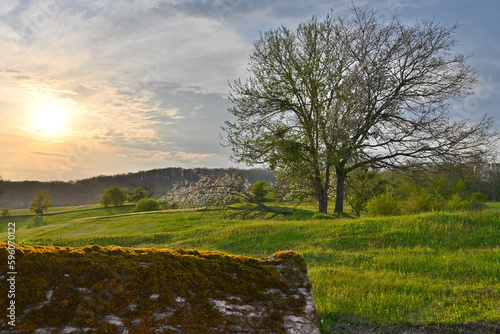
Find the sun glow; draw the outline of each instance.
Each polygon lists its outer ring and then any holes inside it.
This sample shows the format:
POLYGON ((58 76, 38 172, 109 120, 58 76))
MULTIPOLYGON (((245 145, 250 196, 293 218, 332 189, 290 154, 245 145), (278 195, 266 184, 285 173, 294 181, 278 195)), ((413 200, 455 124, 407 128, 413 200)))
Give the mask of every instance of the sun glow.
POLYGON ((60 107, 56 105, 52 104, 46 104, 37 109, 33 117, 33 127, 44 132, 54 133, 62 130, 64 126, 64 121, 66 116, 66 112, 60 107))

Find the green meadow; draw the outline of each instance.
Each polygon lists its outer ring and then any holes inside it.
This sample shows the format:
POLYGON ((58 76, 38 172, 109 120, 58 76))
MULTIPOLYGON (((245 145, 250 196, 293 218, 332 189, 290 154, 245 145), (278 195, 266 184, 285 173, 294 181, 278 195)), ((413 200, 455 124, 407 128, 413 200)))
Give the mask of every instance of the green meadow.
POLYGON ((12 221, 16 222, 16 242, 29 245, 84 246, 93 244, 138 247, 180 248, 219 251, 256 257, 266 257, 277 251, 292 250, 303 254, 307 262, 322 333, 331 333, 344 322, 375 325, 378 329, 387 326, 416 326, 429 325, 448 326, 484 322, 500 326, 500 203, 488 203, 485 210, 477 212, 436 212, 417 215, 379 218, 337 218, 324 216, 313 220, 314 207, 306 205, 296 208, 296 216, 292 219, 255 220, 243 221, 221 220, 209 210, 171 210, 143 213, 132 213, 133 206, 127 205, 115 208, 105 208, 95 205, 51 209, 42 217, 36 217, 25 210, 13 210, 12 217, 0 219, 0 240, 7 241, 7 224, 12 221))

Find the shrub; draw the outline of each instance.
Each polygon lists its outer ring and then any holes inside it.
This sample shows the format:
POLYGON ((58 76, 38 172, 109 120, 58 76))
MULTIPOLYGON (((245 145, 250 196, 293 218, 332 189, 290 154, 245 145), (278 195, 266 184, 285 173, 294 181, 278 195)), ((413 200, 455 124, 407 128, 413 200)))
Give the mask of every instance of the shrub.
POLYGON ((400 215, 402 210, 401 209, 399 197, 394 195, 394 194, 390 189, 385 193, 377 196, 369 201, 366 206, 367 211, 370 215, 379 216, 387 216, 400 215))
POLYGON ((151 198, 145 198, 140 200, 139 200, 136 205, 132 212, 136 212, 155 211, 159 210, 162 208, 160 204, 155 200, 151 198))
POLYGON ((482 210, 484 207, 484 202, 486 201, 486 197, 484 194, 480 193, 473 193, 470 195, 471 201, 471 207, 475 209, 476 210, 482 210))
POLYGON ((380 173, 376 169, 366 168, 357 168, 347 180, 346 200, 353 210, 356 215, 360 216, 361 212, 365 211, 367 202, 374 197, 384 192, 384 185, 385 181, 380 173))
POLYGON ((459 194, 455 193, 452 197, 446 204, 445 210, 450 211, 455 211, 468 210, 472 208, 471 204, 472 203, 466 200, 463 200, 459 194))
POLYGON ((472 193, 470 196, 472 202, 482 202, 486 201, 486 196, 484 194, 480 193, 472 193))
POLYGON ((10 210, 8 208, 5 208, 1 209, 0 213, 0 217, 10 217, 11 215, 10 210))
POLYGON ((423 189, 419 192, 413 192, 405 202, 405 212, 411 214, 416 214, 424 212, 435 211, 441 211, 445 206, 446 202, 442 196, 438 194, 434 194, 423 189))

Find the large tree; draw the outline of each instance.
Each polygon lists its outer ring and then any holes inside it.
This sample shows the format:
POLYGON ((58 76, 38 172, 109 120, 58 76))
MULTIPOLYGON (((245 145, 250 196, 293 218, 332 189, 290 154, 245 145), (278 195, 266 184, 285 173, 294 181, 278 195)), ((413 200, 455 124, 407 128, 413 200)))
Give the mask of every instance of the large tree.
POLYGON ((235 121, 227 121, 223 129, 226 133, 228 145, 233 149, 233 160, 251 165, 260 164, 305 182, 318 202, 319 212, 326 213, 332 182, 336 199, 335 213, 343 213, 344 192, 347 175, 359 167, 378 167, 399 168, 411 163, 412 167, 480 155, 485 149, 492 120, 485 116, 475 124, 468 120, 451 121, 447 101, 460 99, 469 93, 477 77, 473 69, 466 64, 467 56, 451 53, 457 42, 453 36, 458 26, 427 21, 405 26, 396 16, 386 20, 375 12, 354 7, 350 17, 330 13, 322 22, 315 17, 293 30, 284 26, 265 32, 255 41, 249 64, 252 76, 244 80, 239 79, 230 84, 230 100, 234 103, 230 111, 235 117, 235 121))

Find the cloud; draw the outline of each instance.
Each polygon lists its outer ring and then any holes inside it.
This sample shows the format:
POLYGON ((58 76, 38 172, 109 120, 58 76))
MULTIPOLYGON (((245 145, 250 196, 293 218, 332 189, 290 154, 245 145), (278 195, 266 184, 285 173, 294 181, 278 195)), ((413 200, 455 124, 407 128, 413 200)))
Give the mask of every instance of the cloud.
POLYGON ((65 155, 61 154, 54 153, 38 152, 30 152, 31 154, 47 156, 60 157, 65 157, 65 155))
MULTIPOLYGON (((0 131, 3 137, 20 138, 15 147, 18 152, 31 152, 37 156, 40 169, 44 163, 48 166, 92 142, 92 154, 76 157, 82 160, 76 167, 74 163, 65 177, 74 177, 99 170, 105 173, 136 167, 141 169, 180 165, 226 166, 230 151, 220 145, 220 126, 229 118, 228 81, 247 77, 248 56, 252 50, 252 41, 258 38, 258 32, 283 24, 293 27, 315 15, 321 18, 333 8, 336 12, 348 13, 349 0, 317 0, 313 1, 291 0, 156 0, 76 1, 45 0, 41 1, 13 1, 0 5, 0 105, 0 131), (48 139, 42 144, 35 133, 23 131, 30 128, 32 116, 37 107, 45 103, 59 103, 67 112, 64 131, 57 138, 48 139)), ((465 47, 479 49, 478 57, 483 78, 492 73, 494 82, 498 81, 498 49, 494 49, 495 34, 491 33, 496 23, 492 9, 481 23, 468 28, 471 35, 482 36, 465 42, 465 47), (478 27, 489 28, 478 32, 478 27)), ((451 2, 378 0, 367 4, 385 11, 400 9, 405 20, 414 20, 414 12, 430 14, 426 18, 432 18, 437 10, 449 6, 451 2)), ((16 153, 9 162, 9 171, 24 170, 29 170, 29 159, 16 153)), ((477 110, 494 109, 494 101, 498 101, 499 89, 496 85, 487 99, 479 99, 477 110)), ((447 14, 463 5, 452 7, 447 14)), ((471 14, 470 22, 478 22, 471 14)))

